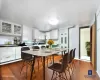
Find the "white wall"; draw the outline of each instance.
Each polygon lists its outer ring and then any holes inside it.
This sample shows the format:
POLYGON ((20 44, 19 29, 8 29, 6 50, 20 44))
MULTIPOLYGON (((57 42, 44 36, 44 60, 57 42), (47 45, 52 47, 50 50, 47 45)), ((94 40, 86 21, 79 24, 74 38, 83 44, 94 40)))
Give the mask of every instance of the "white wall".
POLYGON ((97 40, 96 38, 97 42, 97 50, 96 48, 97 52, 97 71, 100 77, 100 12, 97 17, 97 27, 96 25, 97 29, 96 31, 97 33, 97 40))
POLYGON ((22 41, 32 41, 32 27, 27 26, 23 25, 23 34, 22 41))
POLYGON ((90 28, 83 28, 82 30, 81 28, 80 35, 80 52, 81 56, 87 56, 87 52, 85 46, 85 44, 87 41, 90 42, 90 28))
POLYGON ((76 28, 71 28, 69 31, 69 48, 71 49, 76 48, 76 51, 75 58, 79 58, 79 26, 78 25, 74 27, 76 28))

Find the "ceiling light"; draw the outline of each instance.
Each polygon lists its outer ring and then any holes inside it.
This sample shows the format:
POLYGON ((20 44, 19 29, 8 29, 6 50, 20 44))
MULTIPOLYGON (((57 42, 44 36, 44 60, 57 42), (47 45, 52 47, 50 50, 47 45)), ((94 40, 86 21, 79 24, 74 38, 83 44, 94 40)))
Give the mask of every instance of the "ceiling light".
POLYGON ((57 25, 59 21, 58 20, 57 18, 52 18, 49 20, 49 24, 53 25, 57 25))

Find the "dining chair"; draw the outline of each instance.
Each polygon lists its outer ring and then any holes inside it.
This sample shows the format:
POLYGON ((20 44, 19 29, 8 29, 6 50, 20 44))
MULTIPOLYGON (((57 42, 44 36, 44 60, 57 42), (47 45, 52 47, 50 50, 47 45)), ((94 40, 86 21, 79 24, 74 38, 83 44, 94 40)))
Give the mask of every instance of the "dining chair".
POLYGON ((67 68, 71 70, 71 72, 69 71, 70 76, 71 78, 71 73, 73 70, 72 59, 73 61, 73 50, 72 48, 69 52, 68 59, 68 67, 70 68, 67 68))
POLYGON ((46 46, 41 46, 41 49, 46 48, 46 46))
MULTIPOLYGON (((62 59, 61 65, 60 63, 54 63, 54 64, 52 64, 51 66, 48 67, 49 69, 53 70, 53 74, 52 74, 52 77, 51 80, 55 80, 55 79, 60 78, 60 80, 63 80, 64 79, 64 80, 68 80, 67 75, 66 75, 66 68, 68 68, 68 53, 65 53, 62 59), (65 77, 63 76, 63 73, 64 73, 65 77), (56 77, 54 78, 54 76, 56 74, 56 77), (65 78, 66 77, 66 78, 65 78)), ((67 70, 69 70, 67 69, 67 70)), ((68 71, 69 72, 69 71, 68 71)))
MULTIPOLYGON (((26 79, 27 79, 27 70, 28 70, 28 66, 31 66, 32 67, 32 63, 33 63, 33 61, 36 62, 34 61, 35 59, 34 59, 34 56, 30 54, 28 54, 23 52, 22 51, 30 50, 30 48, 29 47, 23 47, 21 48, 21 59, 22 59, 23 63, 22 63, 22 67, 21 67, 20 75, 25 65, 26 66, 26 79), (25 64, 26 64, 26 65, 25 64)), ((34 65, 33 66, 34 66, 34 65)))
POLYGON ((46 48, 49 48, 49 45, 46 45, 46 48))

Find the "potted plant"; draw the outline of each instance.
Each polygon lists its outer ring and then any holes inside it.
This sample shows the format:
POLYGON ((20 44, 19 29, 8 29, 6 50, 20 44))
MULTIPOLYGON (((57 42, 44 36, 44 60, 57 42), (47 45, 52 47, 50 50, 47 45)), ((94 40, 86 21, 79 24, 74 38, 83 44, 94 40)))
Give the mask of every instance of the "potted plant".
POLYGON ((90 45, 91 47, 90 42, 86 42, 85 45, 87 52, 87 56, 90 56, 90 45))
POLYGON ((48 43, 50 48, 52 48, 52 46, 54 43, 55 42, 51 39, 47 41, 49 42, 46 43, 48 43))

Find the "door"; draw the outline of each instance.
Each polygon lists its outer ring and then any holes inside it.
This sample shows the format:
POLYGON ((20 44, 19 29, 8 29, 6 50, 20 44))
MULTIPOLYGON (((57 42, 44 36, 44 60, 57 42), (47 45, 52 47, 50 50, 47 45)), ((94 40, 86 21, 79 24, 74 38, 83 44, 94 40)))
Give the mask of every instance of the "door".
POLYGON ((80 27, 79 30, 79 41, 80 45, 79 48, 80 54, 79 52, 80 56, 80 59, 88 61, 90 61, 91 54, 90 50, 91 52, 91 47, 90 34, 90 30, 89 26, 85 26, 87 27, 80 27))
POLYGON ((59 32, 59 38, 60 48, 68 48, 68 29, 66 28, 64 29, 60 29, 59 32))

